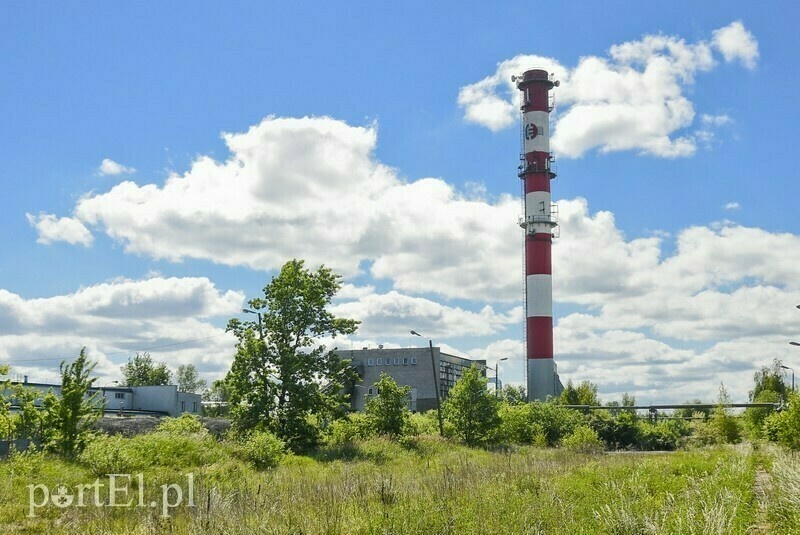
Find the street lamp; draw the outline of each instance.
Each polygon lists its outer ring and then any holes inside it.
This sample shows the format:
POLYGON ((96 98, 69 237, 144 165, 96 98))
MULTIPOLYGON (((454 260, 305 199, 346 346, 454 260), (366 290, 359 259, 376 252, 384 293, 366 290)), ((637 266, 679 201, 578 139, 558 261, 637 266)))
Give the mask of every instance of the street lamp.
MULTIPOLYGON (((792 391, 796 390, 795 389, 795 381, 794 372, 793 368, 784 365, 780 365, 780 367, 784 369, 791 370, 792 372, 792 391)), ((796 344, 796 345, 800 345, 800 344, 796 344)))
POLYGON ((508 357, 504 357, 497 360, 496 363, 495 375, 496 391, 497 397, 500 397, 500 394, 499 387, 501 383, 499 381, 499 374, 500 362, 508 360, 508 357))
MULTIPOLYGON (((433 349, 432 340, 428 339, 429 343, 434 385, 435 390, 437 411, 440 436, 444 437, 443 421, 442 417, 440 396, 439 391, 439 375, 437 372, 433 349)), ((410 334, 424 338, 426 337, 411 329, 410 334)))
POLYGON ((261 313, 250 309, 243 308, 241 312, 246 313, 256 314, 258 318, 258 322, 260 338, 263 341, 262 318, 262 317, 261 313))

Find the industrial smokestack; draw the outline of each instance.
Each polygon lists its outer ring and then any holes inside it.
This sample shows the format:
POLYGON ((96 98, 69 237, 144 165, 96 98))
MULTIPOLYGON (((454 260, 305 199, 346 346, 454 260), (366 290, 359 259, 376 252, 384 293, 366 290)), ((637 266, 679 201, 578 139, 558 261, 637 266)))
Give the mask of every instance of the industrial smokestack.
POLYGON ((520 77, 513 78, 521 92, 522 132, 522 148, 518 176, 523 180, 525 214, 520 220, 520 226, 525 230, 525 256, 526 321, 525 326, 528 400, 541 400, 560 394, 560 386, 553 357, 553 320, 551 248, 557 223, 557 207, 551 203, 550 182, 556 175, 552 168, 552 157, 549 144, 549 114, 552 108, 549 91, 559 84, 543 69, 528 70, 520 77))

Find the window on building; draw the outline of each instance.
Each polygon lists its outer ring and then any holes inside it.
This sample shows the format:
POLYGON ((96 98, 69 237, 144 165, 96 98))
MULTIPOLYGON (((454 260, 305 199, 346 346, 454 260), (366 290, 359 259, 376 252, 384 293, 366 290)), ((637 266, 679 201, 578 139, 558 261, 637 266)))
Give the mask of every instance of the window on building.
POLYGON ((388 358, 388 356, 385 360, 385 365, 388 366, 391 364, 391 358, 388 358))
POLYGON ((368 395, 373 395, 374 391, 375 390, 371 387, 369 388, 368 389, 368 395))
POLYGON ((185 411, 185 401, 181 401, 181 411, 185 411))
POLYGON ((197 413, 197 403, 195 400, 193 403, 193 412, 196 413, 197 413))
POLYGON ((377 358, 377 364, 378 366, 383 365, 383 359, 381 358, 377 358))
POLYGON ((370 358, 369 360, 368 358, 368 366, 373 366, 374 364, 374 359, 370 358))
POLYGON ((416 365, 417 363, 417 357, 411 357, 411 363, 412 365, 416 365))
POLYGON ((395 357, 397 358, 394 358, 394 364, 395 366, 399 365, 399 358, 395 357))
POLYGON ((405 357, 403 359, 403 364, 404 366, 408 365, 408 359, 409 358, 405 357))
POLYGON ((123 399, 125 398, 125 394, 121 392, 117 392, 116 394, 115 392, 115 399, 123 399))

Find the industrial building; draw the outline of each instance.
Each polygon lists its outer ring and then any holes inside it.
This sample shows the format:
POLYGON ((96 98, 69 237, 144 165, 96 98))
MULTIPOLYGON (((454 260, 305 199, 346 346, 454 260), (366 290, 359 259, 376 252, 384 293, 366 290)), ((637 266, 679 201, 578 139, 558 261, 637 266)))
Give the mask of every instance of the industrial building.
POLYGON ((463 370, 474 365, 485 375, 486 371, 486 361, 468 359, 444 353, 437 347, 386 349, 381 347, 374 349, 365 348, 360 350, 337 350, 338 357, 344 360, 349 360, 361 379, 351 389, 351 406, 353 410, 364 411, 367 399, 378 394, 375 385, 383 372, 392 377, 398 385, 411 387, 409 407, 413 412, 422 412, 436 408, 436 386, 434 382, 434 370, 438 381, 439 392, 442 402, 446 399, 450 391, 462 375, 463 370))
MULTIPOLYGON (((99 400, 103 407, 104 414, 129 416, 134 415, 168 416, 177 417, 184 413, 200 414, 202 409, 201 404, 201 395, 187 392, 179 392, 176 385, 142 386, 122 386, 111 385, 89 389, 88 396, 99 394, 99 400)), ((61 392, 61 385, 56 384, 25 382, 20 382, 11 381, 12 386, 20 384, 26 387, 38 390, 44 395, 49 391, 60 397, 61 392)), ((14 405, 13 392, 7 391, 3 395, 14 405)), ((37 405, 42 402, 39 398, 37 405)))

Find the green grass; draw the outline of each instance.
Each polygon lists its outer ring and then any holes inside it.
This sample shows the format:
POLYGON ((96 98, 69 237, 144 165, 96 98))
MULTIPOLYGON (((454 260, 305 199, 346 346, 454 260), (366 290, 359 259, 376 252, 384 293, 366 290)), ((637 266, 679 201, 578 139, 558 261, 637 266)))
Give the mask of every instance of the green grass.
MULTIPOLYGON (((151 451, 144 464, 144 502, 161 501, 160 485, 182 482, 185 490, 187 472, 193 472, 195 508, 177 507, 164 519, 160 507, 41 507, 30 519, 27 484, 40 483, 52 488, 60 482, 70 486, 93 482, 96 477, 90 467, 41 455, 19 455, 0 463, 0 530, 4 533, 279 533, 436 534, 527 533, 568 534, 701 533, 715 534, 746 533, 756 522, 757 506, 753 495, 754 453, 748 446, 728 447, 664 454, 580 454, 554 449, 516 448, 502 451, 471 449, 433 437, 409 439, 400 444, 384 439, 372 439, 354 445, 323 448, 313 457, 286 456, 276 469, 257 471, 225 443, 214 444, 209 452, 207 439, 199 435, 190 455, 181 455, 161 442, 163 437, 154 442, 169 452, 175 463, 151 451)), ((787 502, 783 508, 774 507, 770 514, 783 523, 797 523, 797 504, 787 502)))

